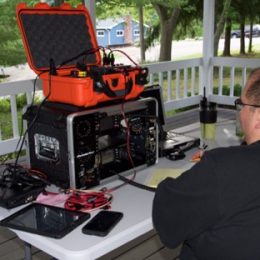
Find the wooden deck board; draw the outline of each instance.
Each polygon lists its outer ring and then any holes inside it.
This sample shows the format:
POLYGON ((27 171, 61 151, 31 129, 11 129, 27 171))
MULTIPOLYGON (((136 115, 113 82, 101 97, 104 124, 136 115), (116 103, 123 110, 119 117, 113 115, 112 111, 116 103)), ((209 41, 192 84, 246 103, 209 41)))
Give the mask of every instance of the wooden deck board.
MULTIPOLYGON (((100 260, 177 260, 179 253, 180 248, 172 250, 165 248, 160 241, 157 235, 154 231, 151 231, 146 234, 107 254, 97 259, 100 260)), ((20 260, 24 259, 24 243, 11 231, 4 227, 0 227, 0 260, 20 260)), ((52 260, 53 257, 45 253, 34 247, 32 247, 32 260, 52 260)))
POLYGON ((146 260, 179 260, 179 258, 181 246, 177 247, 179 248, 173 249, 169 249, 165 247, 164 247, 160 250, 154 253, 148 257, 143 259, 146 260))
MULTIPOLYGON (((24 242, 17 237, 14 232, 4 227, 0 227, 0 260, 19 260, 24 259, 24 242)), ((32 259, 35 260, 48 260, 52 259, 52 257, 45 253, 34 247, 32 247, 32 259)))
POLYGON ((98 258, 98 260, 177 260, 179 255, 180 247, 173 250, 164 247, 155 231, 151 231, 146 234, 134 240, 102 257, 98 258))
POLYGON ((144 241, 133 248, 124 253, 120 256, 114 259, 117 260, 131 259, 136 260, 141 259, 145 259, 151 255, 164 247, 161 243, 158 237, 158 236, 155 235, 150 238, 144 241))

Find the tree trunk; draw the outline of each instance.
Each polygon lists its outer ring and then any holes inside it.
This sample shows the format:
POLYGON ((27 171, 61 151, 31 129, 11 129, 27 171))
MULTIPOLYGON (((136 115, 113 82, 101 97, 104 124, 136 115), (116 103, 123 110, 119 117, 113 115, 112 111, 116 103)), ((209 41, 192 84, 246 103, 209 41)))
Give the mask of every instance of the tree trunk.
POLYGON ((161 31, 160 46, 160 50, 159 61, 169 61, 171 60, 172 44, 173 37, 173 33, 169 33, 172 31, 172 25, 168 22, 170 21, 165 21, 161 22, 161 31))
POLYGON ((245 22, 243 18, 242 21, 240 25, 240 30, 241 34, 240 41, 240 53, 241 55, 245 55, 246 51, 245 53, 245 22))
POLYGON ((253 26, 253 21, 250 21, 250 29, 249 40, 248 53, 252 53, 252 40, 253 26))
POLYGON ((231 0, 225 0, 224 5, 224 7, 219 20, 217 26, 216 31, 214 35, 214 56, 218 56, 218 52, 219 40, 223 31, 225 26, 225 22, 227 17, 229 8, 230 6, 231 0))
POLYGON ((65 0, 54 0, 54 6, 60 6, 64 1, 65 0))
POLYGON ((228 17, 226 21, 225 34, 225 40, 224 45, 223 56, 231 56, 230 48, 231 40, 231 31, 232 25, 230 17, 229 19, 228 17))
POLYGON ((139 29, 140 45, 140 52, 141 62, 145 61, 145 49, 144 34, 143 17, 143 7, 141 4, 138 8, 139 18, 139 29))
POLYGON ((177 25, 177 21, 180 13, 180 8, 174 8, 170 13, 169 8, 168 8, 159 4, 153 4, 154 7, 159 17, 160 21, 161 34, 160 43, 160 50, 159 61, 169 61, 171 60, 171 56, 172 44, 173 34, 175 30, 177 25))

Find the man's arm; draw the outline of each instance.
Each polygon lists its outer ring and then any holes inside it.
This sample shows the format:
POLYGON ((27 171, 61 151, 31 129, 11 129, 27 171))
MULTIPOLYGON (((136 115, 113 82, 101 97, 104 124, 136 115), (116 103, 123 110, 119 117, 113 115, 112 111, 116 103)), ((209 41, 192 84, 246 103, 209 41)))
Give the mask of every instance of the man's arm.
POLYGON ((214 161, 207 152, 203 157, 201 161, 192 168, 184 173, 178 179, 167 178, 159 184, 155 194, 153 205, 153 210, 152 214, 154 226, 162 241, 167 247, 174 248, 183 242, 196 236, 207 229, 216 222, 219 216, 218 205, 218 185, 217 176, 214 170, 214 161))

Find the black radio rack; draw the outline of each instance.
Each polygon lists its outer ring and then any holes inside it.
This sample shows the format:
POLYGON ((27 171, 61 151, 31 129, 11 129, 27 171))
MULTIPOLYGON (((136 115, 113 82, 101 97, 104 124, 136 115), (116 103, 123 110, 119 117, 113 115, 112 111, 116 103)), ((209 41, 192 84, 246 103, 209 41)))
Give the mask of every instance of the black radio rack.
POLYGON ((130 171, 137 167, 151 165, 156 163, 158 159, 158 129, 156 121, 158 112, 157 101, 152 98, 145 98, 122 103, 97 107, 90 109, 59 103, 51 102, 47 102, 40 107, 36 105, 28 107, 23 117, 26 124, 28 132, 27 141, 27 146, 29 161, 31 168, 38 170, 46 174, 49 182, 53 183, 63 188, 78 188, 83 189, 98 185, 103 180, 120 173, 130 171))

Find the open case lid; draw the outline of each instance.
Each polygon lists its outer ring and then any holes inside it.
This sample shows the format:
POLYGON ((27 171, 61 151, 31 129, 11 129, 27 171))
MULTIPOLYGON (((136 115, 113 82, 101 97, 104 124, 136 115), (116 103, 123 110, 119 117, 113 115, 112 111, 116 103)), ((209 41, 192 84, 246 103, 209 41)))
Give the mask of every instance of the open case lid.
POLYGON ((76 8, 72 8, 69 4, 63 4, 59 7, 51 7, 45 3, 38 3, 32 8, 28 8, 25 3, 19 3, 16 9, 16 14, 17 22, 19 27, 26 52, 28 62, 30 67, 38 74, 43 71, 49 70, 52 59, 56 67, 62 64, 66 68, 71 68, 75 67, 76 63, 82 61, 86 64, 100 65, 101 59, 95 33, 91 20, 90 14, 84 5, 80 5, 76 8))

